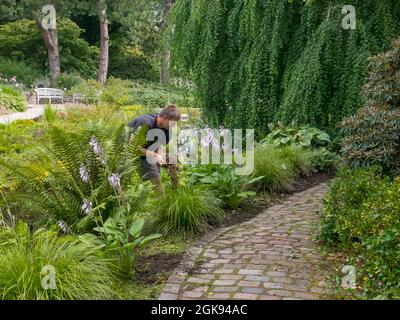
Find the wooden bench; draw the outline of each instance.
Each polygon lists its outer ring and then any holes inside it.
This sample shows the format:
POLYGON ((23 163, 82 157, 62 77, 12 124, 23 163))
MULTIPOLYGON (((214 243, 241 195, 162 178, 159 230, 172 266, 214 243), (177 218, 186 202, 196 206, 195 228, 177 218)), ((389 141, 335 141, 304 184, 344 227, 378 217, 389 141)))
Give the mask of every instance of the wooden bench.
POLYGON ((64 91, 59 89, 49 88, 39 88, 34 90, 36 94, 36 103, 39 104, 41 99, 48 99, 51 105, 53 99, 56 100, 60 100, 62 104, 63 102, 64 104, 64 91))

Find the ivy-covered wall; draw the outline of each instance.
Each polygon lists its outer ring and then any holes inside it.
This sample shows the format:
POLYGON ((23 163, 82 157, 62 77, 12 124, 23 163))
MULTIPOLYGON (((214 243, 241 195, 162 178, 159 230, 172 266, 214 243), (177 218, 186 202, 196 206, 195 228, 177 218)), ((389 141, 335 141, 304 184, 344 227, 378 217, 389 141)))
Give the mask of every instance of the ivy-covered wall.
POLYGON ((223 124, 228 127, 255 128, 259 136, 268 131, 268 123, 280 120, 286 124, 296 119, 299 124, 309 124, 331 132, 335 131, 336 125, 343 117, 350 114, 363 105, 360 93, 368 67, 367 57, 386 50, 390 47, 391 40, 400 34, 400 0, 352 0, 345 3, 334 0, 177 0, 171 25, 173 69, 190 74, 198 88, 198 95, 205 109, 205 115, 214 125, 223 124), (356 10, 356 29, 344 29, 341 22, 345 16, 342 12, 343 5, 353 5, 356 10))

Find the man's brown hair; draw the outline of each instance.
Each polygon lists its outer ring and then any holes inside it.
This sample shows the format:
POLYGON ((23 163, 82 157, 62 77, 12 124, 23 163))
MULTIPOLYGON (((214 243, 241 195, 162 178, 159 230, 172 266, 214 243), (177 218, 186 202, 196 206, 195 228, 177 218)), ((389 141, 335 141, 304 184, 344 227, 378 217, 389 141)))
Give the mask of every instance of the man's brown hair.
POLYGON ((168 105, 164 107, 159 114, 160 117, 163 117, 173 121, 179 121, 181 117, 181 116, 180 112, 177 106, 173 105, 168 105))

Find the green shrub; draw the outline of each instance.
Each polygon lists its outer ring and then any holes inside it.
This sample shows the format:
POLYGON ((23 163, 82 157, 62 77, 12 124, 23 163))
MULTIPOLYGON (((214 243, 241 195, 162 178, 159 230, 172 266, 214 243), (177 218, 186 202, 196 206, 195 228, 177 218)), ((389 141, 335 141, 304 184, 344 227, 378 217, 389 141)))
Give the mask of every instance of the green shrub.
POLYGON ((321 238, 328 243, 339 243, 343 246, 351 246, 354 240, 358 240, 362 237, 360 208, 364 201, 381 188, 385 188, 389 182, 381 178, 381 169, 378 167, 353 169, 343 168, 338 172, 336 177, 330 187, 330 191, 324 201, 324 206, 323 217, 321 225, 321 238))
POLYGON ((147 82, 135 82, 132 89, 133 103, 143 105, 147 107, 155 108, 159 108, 169 103, 175 104, 179 107, 197 107, 195 98, 191 89, 176 87, 178 86, 171 86, 173 85, 165 86, 158 84, 147 82))
POLYGON ((223 213, 219 205, 219 201, 211 194, 205 190, 186 187, 180 187, 175 190, 167 190, 166 195, 158 200, 155 206, 156 219, 155 225, 163 234, 179 234, 186 235, 204 231, 212 224, 221 220, 223 213))
POLYGON ((63 89, 69 90, 74 87, 79 85, 83 80, 80 76, 76 74, 66 72, 60 75, 59 75, 56 81, 57 86, 56 87, 60 89, 65 90, 63 89))
POLYGON ((339 161, 339 156, 325 148, 322 148, 318 149, 312 150, 311 157, 311 162, 314 168, 319 171, 323 171, 327 169, 335 168, 337 165, 339 161))
POLYGON ((43 77, 43 72, 41 72, 36 64, 32 63, 28 63, 21 61, 16 61, 6 58, 0 57, 0 78, 10 79, 15 76, 18 82, 23 84, 27 86, 34 85, 36 80, 43 77))
POLYGON ((15 88, 10 86, 0 85, 0 107, 2 107, 9 110, 17 112, 25 111, 27 107, 27 102, 23 92, 15 88))
POLYGON ((296 145, 292 145, 281 148, 278 148, 276 151, 278 156, 284 163, 288 165, 289 168, 296 177, 302 175, 307 176, 314 172, 314 168, 311 160, 312 152, 301 147, 296 145))
POLYGON ((42 130, 40 125, 38 125, 35 121, 31 120, 18 120, 9 125, 0 125, 0 156, 4 156, 9 154, 18 153, 22 152, 22 150, 35 141, 42 130))
POLYGON ((117 106, 121 106, 128 105, 132 99, 130 95, 131 89, 131 85, 130 81, 113 78, 112 77, 107 80, 106 88, 105 86, 101 96, 102 102, 113 105, 117 106))
POLYGON ((400 177, 391 182, 388 178, 383 178, 381 174, 382 170, 378 166, 369 168, 345 169, 340 170, 337 177, 333 182, 324 203, 323 216, 320 235, 327 245, 346 249, 346 254, 350 259, 352 264, 357 265, 357 284, 364 290, 363 294, 368 298, 377 298, 396 299, 400 298, 400 274, 398 266, 399 262, 400 232, 400 198, 399 194, 400 186, 400 177))
POLYGON ((92 234, 85 234, 78 237, 82 242, 95 247, 102 247, 110 258, 117 262, 117 269, 121 276, 132 278, 134 274, 134 266, 137 259, 146 245, 152 241, 161 237, 161 234, 142 235, 142 232, 145 222, 143 218, 133 221, 132 217, 125 213, 121 212, 120 213, 108 218, 105 222, 98 227, 94 228, 94 231, 99 233, 99 236, 92 234))
POLYGON ((357 111, 356 115, 345 119, 341 124, 342 132, 344 137, 341 144, 341 154, 346 164, 352 167, 362 167, 372 165, 379 165, 383 167, 385 173, 393 176, 400 173, 400 163, 398 160, 400 156, 400 108, 392 110, 380 107, 366 107, 357 111))
POLYGON ((294 174, 287 163, 283 162, 281 158, 279 157, 277 149, 273 146, 268 144, 260 144, 255 147, 254 164, 254 171, 253 176, 256 177, 264 176, 257 184, 259 189, 268 190, 266 191, 272 192, 287 191, 291 189, 291 187, 294 182, 294 174))
POLYGON ((400 162, 398 161, 400 154, 400 91, 398 75, 400 71, 400 38, 393 42, 393 49, 384 53, 370 58, 370 71, 365 85, 362 92, 366 101, 365 107, 359 110, 354 116, 344 119, 341 124, 343 138, 342 145, 342 152, 343 158, 347 164, 353 167, 359 167, 373 165, 378 165, 382 166, 385 173, 394 176, 400 174, 400 162))
POLYGON ((82 99, 85 104, 90 104, 99 105, 101 101, 101 97, 103 89, 102 85, 97 81, 95 80, 89 80, 85 81, 82 81, 80 84, 76 85, 69 90, 70 95, 75 93, 84 95, 82 99))
POLYGON ((0 267, 2 271, 0 275, 0 298, 8 300, 47 300, 106 299, 111 297, 114 293, 111 288, 114 281, 114 272, 108 263, 98 255, 98 251, 87 245, 82 244, 79 240, 71 236, 58 237, 55 231, 40 229, 36 231, 31 235, 28 226, 20 221, 15 228, 0 228, 0 267), (48 274, 44 266, 54 267, 55 275, 55 289, 44 289, 41 283, 51 284, 51 282, 43 281, 43 277, 48 274))
POLYGON ((159 74, 152 64, 150 60, 140 49, 135 46, 128 45, 125 40, 117 39, 110 42, 110 76, 128 80, 137 79, 141 79, 153 81, 157 81, 159 77, 159 74))
POLYGON ((271 131, 269 135, 260 142, 272 143, 275 147, 285 146, 295 144, 304 147, 316 147, 325 146, 331 143, 329 135, 321 130, 312 127, 306 126, 298 126, 294 123, 289 126, 285 126, 279 122, 275 127, 273 124, 268 125, 271 131))

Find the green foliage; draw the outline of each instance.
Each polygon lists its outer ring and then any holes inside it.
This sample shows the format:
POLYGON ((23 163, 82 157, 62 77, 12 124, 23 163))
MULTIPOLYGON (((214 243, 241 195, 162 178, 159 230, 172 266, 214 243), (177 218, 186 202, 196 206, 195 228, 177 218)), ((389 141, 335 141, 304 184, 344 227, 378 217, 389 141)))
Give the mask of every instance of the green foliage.
POLYGON ((18 112, 25 111, 27 107, 27 102, 25 97, 22 91, 15 88, 11 86, 0 85, 0 107, 4 108, 11 111, 18 112))
POLYGON ((113 78, 107 79, 107 84, 102 93, 101 98, 102 102, 108 104, 120 106, 128 105, 132 99, 131 98, 131 85, 132 85, 129 81, 113 78))
POLYGON ((130 80, 135 79, 140 79, 154 81, 158 80, 158 73, 151 63, 150 59, 137 47, 129 45, 125 41, 118 39, 111 39, 110 48, 110 76, 118 78, 130 80))
POLYGON ((62 90, 67 89, 65 90, 69 90, 74 87, 79 85, 83 80, 79 75, 71 73, 64 72, 63 74, 59 75, 56 81, 57 87, 58 88, 62 90))
POLYGON ((135 192, 138 182, 132 179, 132 175, 137 171, 136 161, 139 147, 143 145, 145 135, 143 130, 138 130, 129 140, 129 133, 124 125, 117 128, 107 128, 105 124, 101 122, 96 124, 89 125, 79 133, 66 131, 56 127, 49 130, 49 142, 37 149, 40 156, 34 161, 22 164, 14 161, 0 161, 1 167, 11 173, 11 179, 20 186, 17 191, 9 195, 9 201, 30 210, 40 211, 53 217, 63 220, 78 230, 86 230, 95 223, 105 220, 117 209, 123 208, 128 212, 133 211, 137 204, 137 196, 135 192))
POLYGON ((398 213, 400 209, 400 199, 399 195, 400 181, 397 177, 392 183, 389 179, 381 177, 381 170, 378 166, 373 168, 342 169, 332 184, 329 193, 325 199, 320 237, 330 246, 338 246, 345 249, 349 258, 357 264, 357 284, 364 290, 363 294, 368 298, 389 299, 396 299, 400 298, 399 271, 398 267, 399 259, 399 245, 400 219, 398 213))
POLYGON ((354 240, 361 240, 365 234, 362 228, 365 226, 363 219, 367 218, 361 215, 360 208, 365 201, 371 197, 371 195, 387 188, 389 182, 381 178, 381 171, 379 167, 369 167, 371 168, 347 169, 345 168, 339 171, 335 179, 331 185, 329 194, 324 201, 323 219, 321 225, 321 238, 329 243, 339 243, 346 247, 351 247, 354 240))
POLYGON ((400 33, 400 24, 398 16, 400 4, 397 0, 384 0, 372 3, 359 0, 351 2, 357 9, 357 29, 345 30, 341 25, 344 16, 341 11, 343 7, 342 2, 324 0, 311 2, 270 0, 266 1, 250 0, 245 2, 230 0, 224 1, 216 0, 178 0, 174 7, 170 32, 173 45, 172 70, 193 78, 201 105, 205 110, 205 117, 214 125, 223 125, 230 128, 255 128, 258 137, 268 133, 267 123, 280 121, 288 125, 295 119, 300 124, 308 124, 322 129, 332 134, 336 124, 345 116, 351 114, 362 105, 364 99, 359 95, 367 70, 367 57, 387 49, 391 39, 400 33))
POLYGON ((335 168, 338 165, 339 161, 339 156, 325 148, 322 148, 318 149, 312 150, 311 158, 311 162, 314 168, 319 171, 323 171, 327 169, 335 168))
POLYGON ((108 262, 99 256, 97 251, 88 246, 81 243, 78 239, 71 236, 58 237, 57 232, 53 230, 40 229, 31 234, 28 225, 19 221, 15 228, 5 227, 0 228, 0 266, 2 271, 0 275, 0 297, 4 300, 48 300, 107 299, 113 295, 112 285, 114 280, 114 273, 108 262), (47 290, 42 287, 42 280, 47 273, 42 274, 44 266, 54 267, 56 288, 47 290))
POLYGON ((43 71, 40 70, 38 65, 31 63, 27 63, 20 61, 16 61, 6 58, 0 57, 0 77, 7 79, 11 79, 12 77, 16 77, 17 81, 22 83, 25 85, 34 85, 37 79, 43 78, 43 71))
POLYGON ((155 205, 156 220, 154 225, 164 234, 177 234, 188 235, 204 231, 212 224, 221 220, 223 213, 220 207, 219 202, 213 195, 206 191, 201 189, 195 189, 187 186, 172 190, 167 190, 166 195, 160 198, 155 205))
POLYGON ((312 155, 311 151, 303 149, 302 147, 294 145, 290 145, 292 146, 287 146, 282 148, 278 148, 275 152, 276 152, 278 158, 282 160, 282 161, 289 169, 295 177, 301 176, 307 176, 311 174, 314 170, 314 168, 311 159, 312 155))
POLYGON ((283 161, 279 156, 277 150, 274 146, 265 144, 256 145, 254 159, 254 170, 253 177, 263 177, 263 179, 257 183, 258 188, 271 192, 286 191, 290 190, 292 185, 294 182, 294 174, 288 164, 283 161))
POLYGON ((104 250, 109 254, 111 258, 116 259, 118 263, 118 269, 121 275, 129 277, 132 277, 134 273, 134 265, 138 256, 145 245, 162 236, 159 234, 153 234, 146 236, 142 236, 142 231, 145 221, 143 218, 133 222, 131 217, 127 216, 125 213, 121 213, 107 219, 101 226, 94 228, 94 231, 98 232, 99 236, 92 234, 85 234, 78 237, 82 242, 104 250))
POLYGON ((16 121, 9 125, 0 125, 0 156, 4 156, 10 154, 19 153, 23 151, 23 150, 37 139, 40 134, 41 130, 41 126, 32 120, 20 120, 16 121))
POLYGON ((175 104, 179 107, 197 107, 191 88, 189 88, 173 85, 167 86, 157 85, 153 83, 145 82, 135 82, 132 89, 132 93, 133 99, 132 103, 144 105, 144 106, 154 108, 159 108, 169 103, 175 104))
POLYGON ((370 72, 363 93, 367 102, 365 107, 359 110, 355 115, 343 120, 341 124, 343 139, 341 144, 343 157, 346 163, 353 167, 358 167, 372 165, 379 165, 383 167, 385 173, 393 176, 400 173, 399 159, 400 153, 400 90, 399 84, 400 64, 400 39, 393 42, 393 49, 385 53, 370 58, 370 72))
MULTIPOLYGON (((22 19, 2 25, 0 25, 0 57, 4 59, 9 59, 13 61, 21 61, 29 66, 27 70, 31 69, 45 71, 48 67, 48 59, 46 47, 38 29, 33 20, 22 19)), ((82 30, 74 23, 70 20, 65 18, 59 18, 57 21, 57 28, 59 39, 61 66, 62 70, 70 72, 75 72, 87 77, 94 77, 96 74, 99 48, 89 46, 87 42, 80 37, 82 30)), ((31 74, 28 70, 27 75, 31 74)), ((28 78, 27 80, 33 81, 28 78)))
POLYGON ((47 104, 44 109, 44 118, 46 122, 46 123, 51 124, 55 122, 57 118, 57 115, 56 110, 53 109, 51 105, 47 104))
POLYGON ((251 186, 260 181, 263 177, 252 178, 248 176, 240 176, 235 172, 235 168, 231 166, 215 165, 206 165, 202 166, 189 167, 185 170, 184 174, 189 183, 212 191, 215 196, 222 200, 224 206, 234 209, 238 208, 245 199, 256 195, 256 192, 250 190, 251 186))
POLYGON ((316 128, 311 127, 307 126, 303 126, 299 127, 293 123, 289 126, 285 126, 281 123, 278 123, 277 127, 270 123, 269 128, 272 132, 259 142, 265 142, 273 144, 276 147, 295 144, 304 147, 316 147, 325 146, 331 143, 330 138, 328 134, 316 128))
POLYGON ((98 81, 94 80, 86 80, 88 81, 83 81, 77 85, 76 85, 68 91, 72 94, 76 93, 84 95, 82 99, 85 104, 91 104, 96 105, 100 104, 103 87, 102 86, 98 81))

